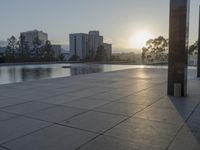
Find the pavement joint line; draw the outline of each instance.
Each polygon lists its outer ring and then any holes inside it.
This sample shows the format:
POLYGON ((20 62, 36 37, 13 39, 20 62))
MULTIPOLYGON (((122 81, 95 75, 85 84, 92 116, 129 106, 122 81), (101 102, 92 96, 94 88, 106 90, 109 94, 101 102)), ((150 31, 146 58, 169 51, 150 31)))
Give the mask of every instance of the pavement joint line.
MULTIPOLYGON (((15 104, 3 107, 0 108, 0 109, 3 108, 10 107, 11 106, 15 106, 27 103, 32 102, 39 103, 43 103, 45 102, 40 102, 39 100, 39 102, 35 100, 30 100, 26 101, 21 103, 22 102, 15 104)), ((26 98, 26 100, 27 100, 27 99, 26 98)))
MULTIPOLYGON (((141 111, 144 111, 144 110, 149 108, 146 108, 151 106, 147 105, 147 107, 146 107, 142 110, 142 109, 131 116, 125 119, 127 119, 133 117, 135 117, 133 116, 141 111)), ((158 84, 158 86, 162 84, 161 83, 155 83, 157 84, 152 84, 152 86, 150 86, 146 89, 150 88, 150 89, 157 85, 158 84)), ((189 119, 193 112, 194 111, 198 108, 195 107, 191 113, 190 111, 190 115, 187 116, 187 120, 189 119)), ((71 106, 66 105, 54 104, 52 105, 56 105, 69 107, 71 106)), ((85 114, 87 112, 90 111, 96 111, 92 109, 86 109, 86 110, 85 114)), ((111 103, 117 101, 115 100, 111 101, 110 103, 110 101, 107 103, 103 105, 108 105, 106 104, 111 103)), ((133 95, 137 92, 134 93, 126 96, 121 97, 123 98, 127 97, 131 95, 133 95)), ((102 92, 96 93, 97 95, 101 93, 107 93, 108 91, 104 91, 106 92, 102 92)), ((122 86, 119 88, 118 89, 118 90, 123 88, 127 86, 124 86, 126 85, 122 86)), ((83 109, 84 108, 71 107, 73 108, 79 109, 83 109)), ((99 134, 99 135, 94 138, 96 138, 102 135, 105 135, 103 134, 99 134)), ((80 113, 80 114, 77 114, 78 117, 80 115, 83 114, 85 113, 80 113)), ((114 115, 120 116, 122 115, 115 114, 111 114, 114 115)), ((140 90, 142 91, 138 91, 140 92, 146 90, 144 89, 140 90)), ((110 91, 114 91, 117 89, 112 89, 114 90, 110 90, 109 93, 110 91)), ((80 97, 79 100, 83 99, 83 97, 80 97)), ((157 100, 153 102, 155 102, 155 103, 159 101, 160 100, 157 100)), ((56 124, 60 125, 59 123, 54 123, 52 124, 56 124)), ((95 93, 94 95, 89 96, 87 97, 95 96, 95 93)), ((94 108, 100 107, 102 106, 98 106, 94 108)), ((105 113, 106 115, 106 112, 102 112, 100 113, 105 113)), ((38 101, 36 100, 31 100, 34 101, 38 101)), ((165 82, 167 81, 163 82, 163 83, 167 83, 165 82)), ((53 89, 57 89, 59 88, 55 88, 53 89)), ((58 95, 62 95, 60 94, 62 93, 58 94, 58 95)), ((47 104, 51 104, 53 103, 49 103, 47 104)), ((50 108, 46 108, 44 109, 48 109, 50 108)), ((72 117, 72 118, 76 116, 76 115, 72 117)), ((89 140, 91 141, 94 139, 89 140)), ((56 94, 55 98, 57 96, 56 94)), ((38 83, 40 82, 35 82, 38 83)), ((63 95, 65 94, 64 92, 63 95)), ((132 70, 131 68, 130 70, 132 70)), ((146 97, 148 97, 147 95, 146 97)), ((45 99, 44 97, 43 99, 45 99)), ((120 97, 119 99, 121 99, 120 97)), ((39 102, 41 102, 40 100, 39 102)), ((139 105, 138 103, 137 105, 139 105)), ((53 107, 55 106, 51 106, 53 107)), ((39 109, 38 111, 40 111, 39 109)), ((36 110, 35 112, 37 112, 36 110)), ((109 114, 108 112, 107 114, 109 114)), ((125 117, 127 117, 126 115, 125 117)), ((147 118, 146 120, 148 120, 147 118)), ((154 121, 153 119, 152 121, 154 121)), ((161 120, 160 122, 162 122, 161 120)), ((81 130, 80 128, 79 130, 81 130)), ((1 148, 1 144, 0 146, 1 148)), ((125 81, 126 83, 126 80, 125 81)), ((186 123, 186 120, 185 121, 186 123)), ((88 142, 89 144, 89 141, 88 142)))
POLYGON ((124 122, 131 118, 138 113, 139 113, 151 106, 155 103, 161 99, 158 99, 157 101, 148 106, 144 108, 139 111, 138 111, 127 118, 126 118, 122 121, 120 122, 116 125, 104 132, 104 134, 115 127, 124 122))
POLYGON ((101 113, 108 114, 116 116, 129 117, 129 115, 121 114, 114 113, 110 112, 108 112, 97 110, 91 110, 89 111, 97 112, 101 113))
MULTIPOLYGON (((55 104, 53 105, 64 106, 76 109, 85 110, 98 112, 110 114, 117 115, 119 115, 127 117, 127 115, 119 114, 112 113, 106 112, 95 110, 95 109, 103 106, 109 104, 114 103, 116 103, 114 102, 119 103, 115 101, 122 99, 120 98, 125 98, 131 96, 131 95, 135 95, 135 93, 131 93, 133 94, 130 94, 126 96, 118 98, 112 101, 107 101, 109 102, 100 106, 95 107, 91 109, 82 109, 84 108, 70 106, 66 104, 67 105, 59 104, 55 104)), ((84 98, 84 99, 87 98, 91 97, 92 96, 88 96, 86 97, 85 97, 77 99, 70 101, 69 102, 69 103, 75 101, 79 100, 77 101, 79 101, 84 98)), ((157 99, 159 100, 160 99, 164 97, 162 96, 161 96, 157 99)), ((44 102, 43 103, 51 104, 53 103, 44 102)), ((148 89, 152 87, 148 87, 147 89, 148 89)), ((153 102, 157 102, 157 100, 156 100, 153 102)), ((55 107, 57 106, 53 106, 51 107, 55 107)), ((45 109, 50 109, 48 108, 47 108, 45 109)), ((98 95, 97 93, 96 95, 98 95)), ((137 105, 139 105, 138 103, 137 105)), ((147 106, 149 106, 148 104, 147 106)), ((40 111, 42 111, 41 109, 40 111)))
POLYGON ((49 123, 58 124, 71 119, 75 117, 83 114, 88 112, 89 111, 85 111, 83 112, 82 112, 78 114, 72 116, 66 119, 62 120, 58 122, 49 121, 47 120, 41 119, 34 117, 26 115, 25 114, 20 116, 20 117, 24 117, 29 119, 38 120, 36 121, 41 121, 49 123))
POLYGON ((19 136, 15 138, 13 138, 5 142, 1 143, 0 144, 2 145, 6 145, 8 143, 13 141, 24 137, 32 134, 40 131, 50 127, 56 124, 51 124, 49 125, 48 125, 39 129, 33 131, 23 135, 19 136))
MULTIPOLYGON (((46 108, 41 109, 36 111, 33 111, 33 112, 23 113, 21 114, 22 113, 10 112, 11 111, 3 110, 4 108, 10 107, 10 106, 8 106, 3 108, 3 109, 2 108, 0 108, 0 111, 6 112, 6 113, 10 113, 14 115, 24 115, 24 114, 33 113, 35 112, 43 111, 47 109, 53 108, 57 106, 50 106, 46 108), (2 110, 1 109, 2 109, 2 110)), ((21 105, 21 104, 13 105, 13 106, 11 106, 11 107, 17 106, 17 105, 21 105)), ((22 104, 25 104, 25 103, 22 103, 22 104)), ((44 103, 44 104, 47 104, 47 103, 44 103)), ((52 105, 55 105, 55 104, 52 104, 52 105)), ((48 103, 49 104, 49 103, 48 103)))
POLYGON ((3 106, 2 108, 0 105, 0 110, 8 107, 11 107, 23 104, 30 102, 33 102, 33 100, 29 100, 31 101, 21 102, 16 104, 12 104, 7 106, 3 106))
POLYGON ((102 135, 100 134, 95 137, 84 143, 79 146, 80 147, 75 148, 75 150, 78 150, 89 143, 93 141, 102 135))
MULTIPOLYGON (((111 103, 110 104, 116 102, 118 100, 122 99, 122 98, 126 98, 132 95, 135 95, 137 92, 136 93, 128 94, 127 96, 123 96, 123 97, 118 98, 112 101, 109 102, 100 106, 98 106, 94 108, 89 110, 94 110, 95 108, 98 108, 111 103)), ((140 92, 144 90, 146 90, 148 89, 151 88, 151 87, 149 87, 138 92, 140 92)), ((158 98, 159 100, 165 96, 161 96, 158 98)), ((154 87, 153 85, 152 87, 154 87)), ((149 106, 147 105, 147 106, 149 106)), ((155 85, 156 86, 156 85, 155 85)), ((156 100, 155 100, 156 101, 156 100)), ((139 104, 138 105, 139 105, 139 104)))
MULTIPOLYGON (((15 116, 2 120, 0 120, 0 122, 3 121, 3 122, 6 121, 13 119, 14 119, 21 116, 22 115, 15 115, 15 116)), ((13 113, 13 115, 14 115, 14 114, 13 113)))
MULTIPOLYGON (((102 135, 106 135, 104 134, 109 131, 122 123, 128 120, 134 116, 136 114, 142 111, 148 107, 149 107, 155 103, 152 103, 152 104, 148 106, 140 111, 137 112, 133 115, 129 117, 124 119, 112 127, 108 129, 103 132, 98 136, 93 139, 92 139, 89 141, 85 143, 84 143, 77 148, 77 150, 81 148, 87 144, 94 140, 98 137, 102 135)), ((157 100, 158 101, 161 99, 157 100)))
MULTIPOLYGON (((54 104, 47 102, 43 102, 43 103, 55 105, 55 106, 52 107, 61 107, 61 106, 70 108, 74 109, 85 110, 89 110, 91 109, 87 109, 78 107, 71 106, 64 104, 66 105, 62 104, 54 104)), ((38 110, 41 111, 43 110, 38 110)), ((74 101, 76 101, 75 99, 74 101)), ((47 109, 49 109, 48 107, 47 109)))
MULTIPOLYGON (((91 109, 91 111, 105 113, 105 114, 109 114, 121 116, 128 117, 135 115, 135 114, 130 115, 126 114, 128 115, 124 114, 121 114, 117 113, 107 112, 99 110, 95 110, 95 108, 98 108, 108 104, 117 103, 123 103, 123 102, 114 102, 116 101, 105 104, 101 106, 96 107, 93 109, 91 109)), ((166 96, 162 96, 160 97, 151 103, 147 105, 143 105, 134 103, 131 104, 134 104, 144 106, 145 106, 142 110, 142 111, 148 107, 159 101, 166 96)), ((124 104, 125 103, 127 102, 124 102, 124 104)))
MULTIPOLYGON (((27 96, 32 94, 34 93, 28 93, 24 95, 10 96, 4 96, 2 97, 9 98, 15 98, 19 99, 28 100, 27 98, 22 98, 25 96, 27 96)), ((44 97, 44 98, 48 98, 53 96, 51 95, 51 96, 44 97)), ((58 94, 53 95, 54 96, 58 96, 60 94, 56 93, 58 94)), ((19 91, 21 91, 20 89, 19 91)), ((1 86, 1 85, 0 84, 0 86, 1 86)), ((9 89, 8 88, 8 90, 9 90, 9 89)), ((39 97, 39 99, 40 99, 40 98, 39 97)))
POLYGON ((101 132, 89 130, 76 127, 68 125, 61 124, 57 123, 54 124, 57 125, 70 128, 73 129, 80 130, 86 132, 93 133, 94 134, 101 135, 101 132))
POLYGON ((169 149, 172 144, 182 129, 183 129, 184 125, 187 125, 187 122, 195 111, 200 105, 200 101, 199 104, 196 105, 192 112, 190 112, 190 113, 181 126, 176 133, 176 134, 170 142, 166 149, 169 149))
POLYGON ((0 148, 2 148, 6 150, 12 150, 4 146, 0 145, 0 148))
MULTIPOLYGON (((91 97, 99 94, 99 93, 97 94, 96 92, 96 94, 88 96, 82 97, 77 97, 78 98, 77 99, 69 101, 69 102, 73 102, 74 101, 83 99, 91 97)), ((64 94, 53 96, 54 97, 59 96, 67 94, 70 96, 76 97, 76 96, 70 95, 70 93, 62 93, 64 94)), ((108 93, 106 91, 104 92, 100 92, 101 95, 103 93, 108 93)), ((39 100, 46 99, 47 98, 43 98, 39 100)), ((38 100, 34 100, 37 101, 38 101, 38 100)), ((46 103, 48 103, 47 101, 46 103)), ((51 103, 50 102, 50 104, 51 104, 51 103)))
MULTIPOLYGON (((158 83, 152 86, 146 88, 138 91, 131 94, 129 94, 123 97, 117 98, 114 100, 112 101, 120 100, 118 99, 124 98, 129 96, 134 95, 144 90, 148 90, 147 89, 161 85, 166 82, 162 82, 164 83, 158 83)), ((75 99, 75 101, 78 100, 84 99, 94 96, 98 96, 100 94, 105 94, 110 92, 106 91, 104 92, 96 93, 96 94, 88 96, 82 97, 75 99)), ((70 101, 68 102, 73 102, 74 100, 70 101)), ((57 94, 55 97, 58 96, 57 94)), ((112 91, 111 89, 110 91, 112 91)), ((63 93, 62 95, 64 95, 63 93)), ((76 106, 75 108, 77 108, 76 106)), ((70 97, 70 94, 69 95, 70 97)))

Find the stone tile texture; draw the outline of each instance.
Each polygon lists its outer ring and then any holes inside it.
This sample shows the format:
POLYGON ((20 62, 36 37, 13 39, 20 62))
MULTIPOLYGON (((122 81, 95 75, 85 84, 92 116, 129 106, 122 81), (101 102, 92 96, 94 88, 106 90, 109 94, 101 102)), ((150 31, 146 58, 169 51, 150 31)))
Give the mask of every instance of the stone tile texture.
POLYGON ((155 68, 139 68, 112 72, 73 76, 71 77, 51 79, 4 85, 0 85, 0 150, 75 150, 151 150, 200 150, 199 145, 200 141, 200 80, 195 78, 196 74, 194 69, 188 72, 188 96, 183 98, 168 97, 166 94, 167 84, 167 70, 155 68))

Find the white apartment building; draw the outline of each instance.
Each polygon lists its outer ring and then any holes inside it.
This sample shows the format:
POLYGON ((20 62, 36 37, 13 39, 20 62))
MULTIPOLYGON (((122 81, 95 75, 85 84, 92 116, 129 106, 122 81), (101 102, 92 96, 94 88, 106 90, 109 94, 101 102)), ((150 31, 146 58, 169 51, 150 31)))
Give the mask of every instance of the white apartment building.
POLYGON ((70 55, 73 56, 74 56, 74 55, 79 57, 81 59, 85 59, 87 57, 88 53, 88 34, 81 33, 77 33, 75 34, 70 34, 70 55))
POLYGON ((34 31, 21 32, 21 36, 22 34, 25 38, 25 40, 28 44, 30 49, 34 48, 33 47, 33 41, 36 39, 34 38, 38 38, 41 42, 41 43, 43 46, 48 39, 48 34, 43 32, 44 31, 32 30, 34 31))

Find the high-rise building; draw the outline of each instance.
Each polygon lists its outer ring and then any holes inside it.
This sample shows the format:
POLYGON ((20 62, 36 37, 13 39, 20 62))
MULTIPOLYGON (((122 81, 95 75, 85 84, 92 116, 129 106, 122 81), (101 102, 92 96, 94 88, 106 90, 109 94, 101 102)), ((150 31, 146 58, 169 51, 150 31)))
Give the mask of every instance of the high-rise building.
POLYGON ((106 57, 107 61, 111 60, 112 50, 112 44, 104 43, 103 42, 103 46, 104 48, 106 53, 106 57))
POLYGON ((23 32, 22 31, 21 36, 24 36, 25 40, 28 44, 29 48, 32 49, 33 47, 33 41, 37 38, 41 41, 41 45, 44 45, 45 43, 48 39, 48 34, 43 32, 43 31, 34 30, 32 31, 23 32))
POLYGON ((81 60, 85 59, 88 55, 88 34, 81 33, 78 33, 74 34, 70 34, 70 55, 72 56, 76 56, 76 57, 78 56, 81 60))
POLYGON ((103 45, 103 36, 100 36, 99 31, 90 31, 88 36, 89 48, 89 55, 93 57, 95 55, 97 50, 99 46, 103 45))
POLYGON ((55 58, 59 58, 61 54, 61 45, 56 44, 52 44, 52 48, 54 52, 55 58))
MULTIPOLYGON (((70 42, 70 55, 73 56, 77 56, 81 59, 83 60, 87 58, 95 58, 96 52, 99 46, 104 46, 103 40, 103 36, 100 35, 99 31, 89 31, 89 34, 83 33, 70 34, 70 38, 69 36, 70 42)), ((106 44, 105 42, 105 48, 106 46, 108 56, 111 57, 112 49, 112 45, 110 44, 106 44)))

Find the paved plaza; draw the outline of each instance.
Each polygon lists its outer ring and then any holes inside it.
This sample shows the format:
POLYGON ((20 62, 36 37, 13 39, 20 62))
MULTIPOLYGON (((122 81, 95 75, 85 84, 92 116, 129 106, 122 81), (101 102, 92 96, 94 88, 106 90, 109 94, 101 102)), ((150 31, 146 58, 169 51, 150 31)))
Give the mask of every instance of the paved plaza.
POLYGON ((139 68, 141 69, 133 69, 104 73, 100 73, 62 78, 42 80, 4 85, 0 85, 0 150, 72 150, 76 149, 81 150, 200 150, 200 80, 195 78, 196 70, 189 70, 188 75, 188 97, 184 98, 170 97, 166 96, 167 86, 167 69, 139 68))

